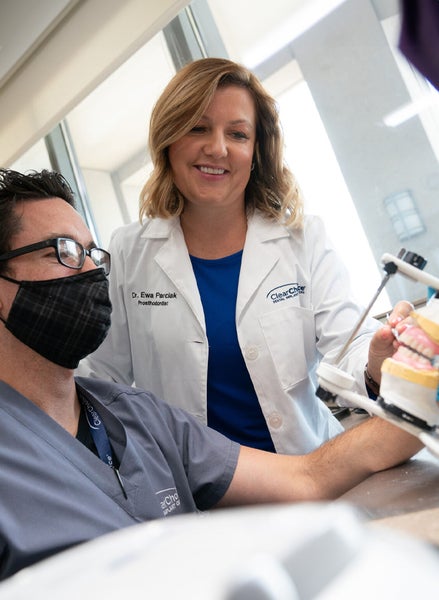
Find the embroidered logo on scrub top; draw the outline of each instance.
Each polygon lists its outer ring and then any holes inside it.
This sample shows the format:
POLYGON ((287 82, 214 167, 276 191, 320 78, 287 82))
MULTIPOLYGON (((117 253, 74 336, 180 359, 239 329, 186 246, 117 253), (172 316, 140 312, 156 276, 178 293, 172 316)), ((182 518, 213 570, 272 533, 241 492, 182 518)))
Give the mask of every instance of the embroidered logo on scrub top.
POLYGON ((178 509, 180 505, 180 499, 177 491, 175 487, 158 491, 156 494, 158 497, 162 511, 164 516, 167 516, 171 513, 178 509))
POLYGON ((305 293, 305 286, 300 285, 297 283, 287 283, 280 286, 275 287, 267 293, 266 298, 272 301, 272 304, 285 301, 305 293))
POLYGON ((142 290, 138 291, 131 291, 131 297, 135 302, 138 306, 168 306, 170 300, 177 298, 177 293, 173 292, 149 291, 142 290))

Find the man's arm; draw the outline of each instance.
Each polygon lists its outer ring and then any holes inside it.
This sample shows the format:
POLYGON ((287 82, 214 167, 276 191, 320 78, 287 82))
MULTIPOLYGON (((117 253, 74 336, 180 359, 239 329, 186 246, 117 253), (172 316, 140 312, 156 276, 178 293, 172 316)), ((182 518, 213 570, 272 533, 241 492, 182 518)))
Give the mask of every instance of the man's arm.
POLYGON ((227 506, 258 503, 325 500, 334 499, 353 487, 373 473, 386 469, 406 461, 423 447, 420 441, 415 437, 377 417, 373 418, 337 436, 309 454, 301 456, 278 455, 245 447, 241 448, 236 470, 230 486, 218 506, 227 506))

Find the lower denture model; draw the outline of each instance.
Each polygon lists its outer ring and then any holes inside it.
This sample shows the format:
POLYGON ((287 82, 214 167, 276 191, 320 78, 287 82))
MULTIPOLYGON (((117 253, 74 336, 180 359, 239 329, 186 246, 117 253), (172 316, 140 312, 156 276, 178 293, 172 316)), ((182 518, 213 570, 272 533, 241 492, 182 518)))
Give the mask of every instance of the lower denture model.
POLYGON ((378 399, 383 408, 427 430, 435 429, 439 424, 439 293, 422 308, 414 311, 410 315, 412 322, 398 338, 400 345, 394 356, 384 361, 381 370, 382 376, 380 388, 380 395, 378 399))

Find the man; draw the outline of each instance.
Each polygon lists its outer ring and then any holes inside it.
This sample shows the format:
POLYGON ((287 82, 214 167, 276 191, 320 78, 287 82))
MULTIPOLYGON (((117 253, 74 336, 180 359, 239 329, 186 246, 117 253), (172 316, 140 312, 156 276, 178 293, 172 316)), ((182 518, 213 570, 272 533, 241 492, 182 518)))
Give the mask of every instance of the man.
POLYGON ((110 256, 94 244, 89 230, 73 206, 73 194, 62 176, 46 171, 26 175, 0 169, 0 578, 4 578, 24 567, 75 544, 145 520, 222 506, 254 503, 333 499, 372 473, 404 461, 421 448, 418 440, 376 418, 342 435, 306 456, 282 456, 242 447, 141 390, 97 380, 73 377, 78 362, 101 343, 110 325, 110 306, 106 276, 110 268, 110 256))

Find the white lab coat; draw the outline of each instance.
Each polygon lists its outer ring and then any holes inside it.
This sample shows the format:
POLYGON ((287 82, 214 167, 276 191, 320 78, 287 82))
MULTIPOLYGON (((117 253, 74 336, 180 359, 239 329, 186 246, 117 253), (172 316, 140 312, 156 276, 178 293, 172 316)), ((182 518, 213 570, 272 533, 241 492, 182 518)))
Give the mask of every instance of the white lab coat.
MULTIPOLYGON (((239 344, 276 449, 280 453, 307 453, 340 431, 342 427, 315 393, 315 371, 321 358, 333 360, 361 315, 361 310, 351 298, 347 272, 328 242, 322 221, 317 217, 306 216, 303 232, 294 231, 257 213, 249 219, 240 275, 236 307, 236 322, 239 344)), ((207 421, 206 390, 208 359, 208 347, 203 310, 196 282, 178 218, 164 219, 156 218, 122 227, 113 234, 110 246, 112 261, 110 292, 113 304, 112 325, 109 335, 99 349, 79 366, 78 374, 103 377, 145 388, 171 404, 183 407, 202 421, 207 421)), ((357 378, 359 391, 365 393, 363 372, 371 335, 380 324, 373 319, 368 319, 340 365, 357 378)))

